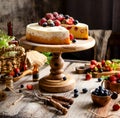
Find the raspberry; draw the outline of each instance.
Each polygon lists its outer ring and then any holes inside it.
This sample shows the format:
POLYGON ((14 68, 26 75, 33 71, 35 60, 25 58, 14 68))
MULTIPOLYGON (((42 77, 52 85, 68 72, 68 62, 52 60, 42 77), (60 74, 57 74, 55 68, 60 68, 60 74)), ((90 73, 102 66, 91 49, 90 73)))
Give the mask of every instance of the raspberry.
POLYGON ((57 26, 61 25, 60 21, 59 20, 55 20, 54 22, 55 26, 57 26))
POLYGON ((119 104, 114 104, 112 108, 113 108, 113 111, 115 111, 119 110, 120 107, 119 104))
POLYGON ((70 33, 70 40, 73 40, 74 38, 73 34, 70 33))
POLYGON ((29 90, 33 90, 33 85, 31 84, 27 84, 27 89, 29 90))

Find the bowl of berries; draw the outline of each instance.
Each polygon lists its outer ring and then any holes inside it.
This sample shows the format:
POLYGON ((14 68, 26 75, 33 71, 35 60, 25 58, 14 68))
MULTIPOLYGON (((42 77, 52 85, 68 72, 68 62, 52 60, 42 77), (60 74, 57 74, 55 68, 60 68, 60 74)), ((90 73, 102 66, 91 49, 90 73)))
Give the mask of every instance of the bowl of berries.
POLYGON ((111 90, 112 91, 116 91, 114 92, 120 93, 120 73, 116 73, 116 74, 108 76, 105 80, 104 82, 105 88, 111 90))
POLYGON ((112 99, 116 99, 118 96, 119 95, 115 92, 111 92, 111 91, 107 89, 102 87, 103 86, 99 86, 99 87, 94 89, 94 90, 91 91, 91 98, 94 104, 97 106, 101 107, 107 105, 110 101, 112 99))

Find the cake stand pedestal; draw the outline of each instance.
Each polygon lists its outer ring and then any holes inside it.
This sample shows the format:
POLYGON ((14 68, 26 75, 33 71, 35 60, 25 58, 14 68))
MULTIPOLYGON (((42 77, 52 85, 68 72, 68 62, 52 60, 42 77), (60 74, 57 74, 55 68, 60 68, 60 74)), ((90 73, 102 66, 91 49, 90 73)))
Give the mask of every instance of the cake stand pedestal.
POLYGON ((69 45, 55 45, 39 44, 27 41, 25 36, 20 39, 20 44, 27 49, 36 50, 42 52, 52 52, 52 58, 50 62, 51 69, 50 70, 50 74, 44 77, 39 80, 39 85, 40 89, 42 89, 48 92, 57 92, 57 93, 70 91, 70 90, 74 89, 75 84, 75 80, 68 75, 66 75, 62 72, 64 72, 63 65, 64 67, 64 61, 61 56, 62 52, 73 52, 85 50, 91 48, 95 45, 95 40, 91 37, 88 38, 88 40, 77 40, 77 42, 76 43, 72 43, 69 45))

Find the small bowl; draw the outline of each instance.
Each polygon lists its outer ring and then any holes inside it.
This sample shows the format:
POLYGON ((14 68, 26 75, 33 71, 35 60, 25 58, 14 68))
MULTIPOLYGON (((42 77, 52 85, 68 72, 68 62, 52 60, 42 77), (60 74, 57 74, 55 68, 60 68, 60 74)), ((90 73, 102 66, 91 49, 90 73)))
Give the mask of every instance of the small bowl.
POLYGON ((113 93, 114 91, 117 92, 119 95, 120 91, 120 83, 111 83, 109 80, 105 80, 104 82, 105 88, 112 91, 113 93))
POLYGON ((106 96, 100 96, 92 94, 91 93, 91 97, 94 104, 100 107, 102 107, 106 105, 110 102, 111 98, 111 96, 110 95, 106 96))
POLYGON ((87 71, 86 70, 85 66, 78 66, 80 67, 76 67, 76 72, 79 74, 83 74, 87 71))

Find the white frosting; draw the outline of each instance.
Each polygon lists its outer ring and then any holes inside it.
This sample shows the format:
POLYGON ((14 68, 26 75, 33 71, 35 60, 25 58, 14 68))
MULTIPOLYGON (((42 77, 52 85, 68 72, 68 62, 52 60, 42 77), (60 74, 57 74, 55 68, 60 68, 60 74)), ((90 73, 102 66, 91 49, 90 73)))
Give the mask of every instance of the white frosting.
POLYGON ((49 27, 43 27, 39 25, 37 24, 39 23, 32 23, 28 25, 27 24, 26 33, 31 34, 34 36, 43 37, 47 39, 51 39, 53 37, 57 37, 61 39, 64 39, 69 37, 69 31, 65 28, 61 26, 57 26, 51 27, 47 26, 49 27))

